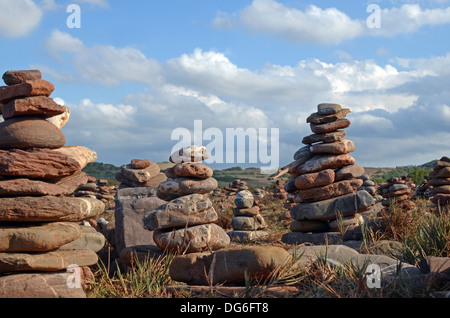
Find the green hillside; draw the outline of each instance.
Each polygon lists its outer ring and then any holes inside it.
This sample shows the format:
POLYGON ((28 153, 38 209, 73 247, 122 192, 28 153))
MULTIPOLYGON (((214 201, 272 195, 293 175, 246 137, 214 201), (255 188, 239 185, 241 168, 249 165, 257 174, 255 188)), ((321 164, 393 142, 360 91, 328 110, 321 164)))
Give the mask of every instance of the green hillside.
POLYGON ((397 167, 393 169, 388 172, 381 171, 381 168, 379 172, 374 172, 371 177, 373 179, 387 180, 394 177, 407 176, 411 177, 414 181, 416 185, 420 184, 429 173, 437 162, 437 160, 434 160, 427 163, 420 165, 397 167))

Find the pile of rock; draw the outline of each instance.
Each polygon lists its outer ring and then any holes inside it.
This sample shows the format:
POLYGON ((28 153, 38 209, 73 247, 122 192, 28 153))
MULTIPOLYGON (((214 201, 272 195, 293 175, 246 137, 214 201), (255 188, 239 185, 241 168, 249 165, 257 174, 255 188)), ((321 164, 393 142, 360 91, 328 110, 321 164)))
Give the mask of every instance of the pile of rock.
POLYGON ((445 156, 439 160, 433 168, 428 177, 428 184, 431 188, 431 195, 432 193, 431 201, 438 206, 435 207, 448 213, 450 211, 449 207, 450 201, 450 159, 445 156))
POLYGON ((264 196, 268 193, 262 188, 257 188, 253 190, 253 194, 256 199, 260 199, 264 198, 264 196))
POLYGON ((91 227, 79 225, 85 220, 94 218, 104 211, 105 205, 101 201, 94 198, 68 197, 80 186, 88 181, 87 175, 81 171, 87 164, 96 160, 97 154, 88 148, 76 146, 65 146, 65 137, 60 129, 68 121, 67 109, 57 104, 49 97, 55 88, 51 83, 41 79, 41 73, 37 70, 30 71, 8 71, 2 76, 7 86, 0 87, 0 104, 2 104, 4 122, 0 123, 0 194, 2 203, 0 209, 0 297, 86 297, 81 286, 76 284, 79 280, 79 273, 90 273, 89 266, 97 263, 97 252, 104 246, 105 240, 104 236, 91 227), (53 116, 61 116, 56 121, 45 120, 53 116), (67 120, 60 120, 64 115, 67 120), (53 122, 59 123, 58 127, 53 122))
POLYGON ((364 174, 360 177, 359 178, 363 180, 363 184, 362 185, 358 190, 365 190, 375 198, 377 198, 377 190, 378 186, 376 182, 372 180, 368 174, 364 174))
POLYGON ((172 168, 166 169, 167 180, 158 186, 157 197, 168 202, 145 214, 143 219, 145 228, 153 232, 153 240, 161 250, 190 253, 210 250, 214 251, 226 247, 230 242, 230 238, 222 228, 215 223, 218 219, 218 215, 213 206, 208 196, 219 185, 213 177, 213 169, 199 162, 209 158, 209 153, 205 146, 195 146, 185 147, 173 153, 170 157, 170 161, 176 164, 172 168))
POLYGON ((411 178, 406 176, 396 177, 390 179, 385 183, 381 184, 378 189, 378 193, 384 198, 381 202, 383 206, 388 208, 384 210, 388 213, 390 205, 394 202, 397 208, 399 208, 403 211, 410 211, 415 207, 415 203, 410 200, 411 197, 414 192, 415 186, 411 178))
POLYGON ((346 133, 343 129, 349 127, 351 123, 345 116, 351 111, 336 104, 320 104, 317 112, 306 118, 314 134, 303 138, 302 143, 309 145, 298 150, 294 156, 294 162, 288 166, 288 173, 295 176, 294 184, 297 189, 295 201, 297 204, 291 208, 290 215, 294 220, 290 225, 291 232, 284 235, 281 240, 288 244, 299 244, 308 242, 314 244, 334 244, 344 240, 339 227, 349 227, 357 225, 363 220, 358 214, 371 208, 374 203, 373 197, 365 190, 357 191, 362 185, 364 181, 358 178, 364 174, 364 168, 356 164, 354 158, 348 154, 356 149, 353 142, 344 138, 346 133))
POLYGON ((133 159, 130 164, 122 166, 120 171, 116 173, 115 177, 117 181, 121 183, 119 188, 130 187, 155 187, 167 179, 166 175, 162 173, 158 164, 151 161, 147 159, 144 160, 140 159, 133 159))
POLYGON ((239 179, 232 181, 228 186, 225 186, 224 188, 227 196, 235 196, 237 192, 248 189, 247 183, 246 181, 242 181, 239 179))
POLYGON ((243 190, 238 192, 235 198, 235 202, 236 208, 232 210, 234 216, 231 221, 231 225, 234 230, 227 233, 233 241, 246 240, 253 240, 268 236, 268 232, 263 230, 268 227, 260 212, 260 207, 256 205, 255 199, 251 192, 247 190, 243 190))
POLYGON ((282 200, 286 200, 288 194, 285 189, 285 185, 286 181, 283 179, 280 179, 276 180, 272 190, 272 197, 275 199, 282 200))

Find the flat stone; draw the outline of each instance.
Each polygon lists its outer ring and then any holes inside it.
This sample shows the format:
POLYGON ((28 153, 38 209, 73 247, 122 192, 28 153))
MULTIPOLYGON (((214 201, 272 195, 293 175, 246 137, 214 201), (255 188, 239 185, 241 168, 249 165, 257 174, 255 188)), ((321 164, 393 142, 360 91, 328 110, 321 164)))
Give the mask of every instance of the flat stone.
POLYGON ((216 224, 212 223, 210 224, 203 224, 176 230, 162 230, 154 231, 153 239, 158 247, 163 250, 167 249, 167 250, 175 252, 184 252, 189 253, 200 252, 210 250, 214 251, 226 247, 230 242, 230 238, 222 228, 216 224))
POLYGON ((42 79, 41 71, 37 70, 11 70, 6 72, 5 72, 2 77, 2 78, 6 85, 10 86, 11 85, 19 84, 27 81, 34 80, 38 80, 42 79))
POLYGON ((341 105, 337 104, 329 103, 322 103, 317 106, 318 112, 321 115, 327 115, 334 114, 341 110, 342 109, 341 105))
POLYGON ((344 233, 350 228, 357 226, 364 223, 365 222, 363 216, 358 213, 352 216, 339 218, 331 221, 330 220, 329 225, 330 231, 332 231, 344 233))
POLYGON ((149 245, 156 246, 153 237, 153 232, 144 228, 143 216, 148 212, 156 209, 167 202, 156 197, 157 188, 141 187, 129 188, 118 189, 115 196, 115 234, 115 249, 120 253, 123 249, 143 245, 149 245))
POLYGON ((327 169, 337 169, 346 166, 355 164, 355 159, 348 154, 334 155, 336 154, 318 154, 313 157, 301 165, 297 167, 298 174, 303 174, 316 172, 327 169))
POLYGON ((345 118, 332 122, 323 124, 310 124, 311 131, 314 133, 318 134, 322 134, 332 132, 341 129, 349 127, 351 124, 350 120, 349 120, 345 118))
POLYGON ((51 95, 55 88, 54 88, 53 84, 47 81, 41 79, 39 80, 35 80, 27 81, 9 86, 4 86, 0 87, 0 103, 4 104, 13 99, 21 97, 38 96, 42 95, 47 97, 51 95))
POLYGON ((176 177, 191 177, 196 178, 205 179, 209 178, 213 176, 213 170, 209 167, 201 163, 195 162, 183 162, 176 165, 166 170, 172 170, 168 173, 172 173, 176 177))
POLYGON ((5 104, 3 108, 3 116, 4 120, 19 116, 34 115, 38 115, 43 118, 47 118, 61 114, 65 112, 65 108, 55 103, 51 98, 44 96, 35 96, 31 97, 20 98, 14 99, 5 104))
POLYGON ((303 202, 313 202, 325 200, 356 192, 359 187, 361 187, 363 180, 359 179, 354 179, 352 180, 345 180, 339 181, 328 185, 307 189, 298 191, 299 196, 303 202))
POLYGON ((444 167, 437 170, 434 170, 429 173, 429 179, 444 178, 450 178, 450 167, 444 167))
POLYGON ((160 206, 154 210, 146 213, 143 217, 144 228, 152 231, 169 228, 182 228, 189 226, 212 223, 217 221, 218 217, 217 213, 214 208, 210 199, 200 194, 191 194, 173 200, 160 206))
POLYGON ((286 244, 293 245, 298 245, 308 243, 316 245, 339 244, 343 242, 343 238, 341 233, 337 232, 308 233, 298 232, 289 232, 282 235, 281 241, 286 244))
POLYGON ((144 187, 153 188, 157 187, 163 182, 167 180, 167 178, 165 174, 164 173, 160 173, 155 176, 149 180, 145 182, 138 182, 132 181, 124 176, 121 172, 117 172, 115 176, 116 180, 127 186, 132 187, 144 187))
POLYGON ((318 220, 329 221, 337 218, 339 215, 344 217, 367 209, 374 204, 374 198, 366 191, 357 191, 357 192, 326 200, 310 203, 304 203, 298 204, 291 208, 290 212, 293 219, 298 220, 318 220))
POLYGON ((431 179, 427 181, 427 185, 432 186, 450 185, 450 178, 434 178, 436 179, 431 179))
POLYGON ((294 220, 294 221, 290 223, 289 227, 292 232, 326 232, 330 230, 328 223, 328 222, 324 221, 306 220, 294 220))
POLYGON ((169 159, 170 161, 171 162, 176 164, 184 162, 197 162, 201 161, 206 160, 210 157, 210 153, 209 152, 205 146, 191 145, 193 146, 190 146, 184 147, 173 153, 171 155, 169 159))
POLYGON ((76 161, 83 170, 87 165, 87 164, 95 162, 97 159, 97 154, 95 151, 83 146, 63 146, 63 147, 52 149, 52 151, 57 152, 63 154, 76 161))
POLYGON ((238 241, 251 241, 261 239, 269 236, 269 232, 262 230, 251 231, 245 230, 234 230, 232 231, 227 233, 230 237, 231 241, 237 242, 238 241))
POLYGON ((261 215, 257 215, 253 217, 240 216, 234 217, 233 217, 231 221, 231 226, 234 230, 253 231, 265 229, 267 225, 264 219, 261 215))
POLYGON ((244 208, 242 209, 238 208, 234 208, 233 211, 233 215, 236 216, 243 216, 252 217, 260 214, 260 207, 258 206, 254 206, 250 208, 244 208))
POLYGON ((293 158, 297 161, 302 161, 304 162, 309 159, 313 156, 313 153, 312 155, 308 146, 303 146, 305 147, 302 147, 298 150, 295 153, 293 158))
POLYGON ((394 192, 399 190, 408 189, 409 187, 405 184, 394 184, 392 185, 388 188, 389 193, 390 192, 394 192))
POLYGON ((58 197, 48 196, 43 196, 41 197, 24 197, 2 198, 0 208, 0 221, 23 222, 56 222, 60 221, 71 222, 76 222, 95 217, 105 211, 105 204, 99 200, 91 198, 58 197))
POLYGON ((52 180, 51 182, 46 182, 38 180, 33 180, 25 178, 9 179, 0 180, 0 197, 27 196, 42 196, 46 195, 57 196, 65 196, 73 193, 80 186, 87 182, 87 175, 81 171, 72 175, 59 179, 52 180))
POLYGON ((144 169, 148 167, 152 164, 151 160, 147 159, 132 159, 131 162, 131 168, 134 169, 144 169))
POLYGON ((450 194, 435 194, 431 199, 431 200, 434 204, 443 205, 450 204, 450 194))
POLYGON ((49 148, 51 149, 63 147, 66 141, 65 137, 59 129, 49 122, 38 116, 21 116, 19 117, 15 117, 0 123, 0 149, 23 149, 36 147, 37 148, 49 148))
POLYGON ((156 163, 151 163, 148 167, 141 169, 133 169, 131 165, 126 165, 121 167, 121 172, 123 176, 132 182, 140 183, 144 183, 150 180, 160 174, 160 168, 158 164, 156 163))
POLYGON ((296 177, 295 181, 295 185, 296 189, 302 189, 300 190, 308 189, 316 187, 323 186, 333 183, 335 179, 335 175, 334 170, 330 169, 326 169, 321 171, 312 173, 304 174, 296 177))
POLYGON ((80 249, 78 250, 57 250, 49 252, 33 253, 0 253, 0 273, 34 271, 60 271, 68 268, 69 265, 75 264, 79 266, 90 266, 96 264, 98 260, 97 254, 89 249, 80 249))
POLYGON ((0 176, 32 178, 50 180, 59 179, 73 174, 81 170, 79 164, 74 160, 65 155, 46 149, 40 149, 36 148, 27 150, 13 149, 8 151, 0 149, 0 176))
POLYGON ((354 144, 351 140, 343 139, 341 141, 330 143, 325 143, 317 144, 310 146, 310 149, 311 153, 325 153, 340 154, 344 154, 349 153, 355 151, 355 146, 354 144))
POLYGON ((40 252, 53 250, 58 248, 79 238, 81 234, 80 228, 76 223, 60 222, 53 222, 51 223, 47 223, 32 225, 19 225, 12 224, 6 225, 4 224, 0 225, 0 252, 40 252))
POLYGON ((159 184, 158 189, 157 195, 160 199, 168 201, 175 199, 182 196, 196 193, 201 194, 206 194, 212 191, 218 187, 218 181, 212 177, 207 179, 180 178, 173 179, 169 179, 159 184))
POLYGON ((384 219, 380 217, 376 217, 364 223, 363 227, 359 226, 359 225, 354 227, 347 230, 344 235, 344 239, 345 241, 352 240, 360 240, 364 239, 363 230, 364 229, 366 233, 370 233, 371 232, 374 234, 380 233, 384 233, 384 232, 386 228, 386 223, 384 219))
POLYGON ((237 193, 234 201, 237 208, 242 209, 246 209, 253 207, 254 203, 254 197, 253 195, 250 191, 246 190, 242 190, 244 191, 240 191, 237 193))
POLYGON ((308 123, 319 124, 323 124, 327 123, 334 122, 343 118, 349 113, 351 113, 350 109, 341 109, 332 114, 324 115, 318 113, 314 113, 309 116, 306 121, 308 123))
POLYGON ((450 194, 450 185, 444 185, 440 186, 434 186, 431 191, 432 194, 450 194))
POLYGON ((53 298, 87 298, 82 286, 71 286, 67 283, 74 279, 74 274, 70 272, 56 272, 54 273, 24 273, 0 276, 0 298, 11 298, 24 299, 38 298, 42 299, 53 298))
POLYGON ((92 227, 90 226, 86 226, 80 225, 81 234, 79 238, 60 247, 59 250, 68 250, 87 249, 91 250, 96 253, 97 253, 105 246, 106 240, 105 236, 92 227))
POLYGON ((337 131, 321 134, 312 134, 308 136, 306 136, 302 139, 302 143, 305 144, 309 145, 315 143, 321 142, 325 143, 329 143, 341 141, 346 135, 346 131, 342 130, 335 130, 337 131))
POLYGON ((340 168, 335 171, 335 180, 338 181, 346 179, 353 179, 358 178, 364 175, 365 171, 364 167, 361 166, 357 164, 354 164, 346 166, 340 168))
POLYGON ((345 245, 339 244, 332 244, 330 245, 305 245, 291 248, 287 251, 294 257, 299 258, 297 263, 302 266, 306 266, 317 261, 319 259, 325 259, 329 253, 337 254, 337 253, 346 255, 359 254, 356 250, 352 248, 345 245))
POLYGON ((284 266, 292 260, 292 258, 287 251, 280 247, 272 246, 249 246, 247 247, 229 248, 210 253, 197 253, 181 255, 177 256, 173 259, 169 268, 169 275, 174 281, 183 282, 192 285, 213 285, 226 283, 236 285, 244 284, 248 278, 252 281, 264 281, 269 278, 275 270, 284 266), (208 283, 208 274, 210 275, 208 283))

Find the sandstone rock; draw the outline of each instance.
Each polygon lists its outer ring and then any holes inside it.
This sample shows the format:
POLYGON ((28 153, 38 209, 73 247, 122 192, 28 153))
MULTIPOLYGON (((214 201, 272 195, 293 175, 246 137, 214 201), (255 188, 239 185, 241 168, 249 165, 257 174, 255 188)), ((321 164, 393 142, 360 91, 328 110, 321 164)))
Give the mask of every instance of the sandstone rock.
POLYGON ((357 192, 326 200, 312 203, 304 203, 296 205, 290 210, 291 216, 296 220, 320 220, 327 221, 336 219, 338 215, 345 216, 352 215, 357 212, 365 210, 372 205, 373 205, 374 201, 373 197, 365 191, 357 191, 357 192))
POLYGON ((65 147, 55 148, 57 149, 52 149, 52 151, 57 152, 63 154, 76 161, 83 170, 85 168, 87 164, 95 162, 97 159, 97 154, 95 151, 83 146, 63 146, 65 147))
POLYGON ((40 252, 53 250, 58 248, 79 238, 81 234, 81 231, 79 226, 73 223, 61 222, 53 222, 51 223, 45 223, 38 225, 21 225, 19 226, 12 224, 5 225, 5 224, 0 225, 0 252, 40 252))
POLYGON ((187 253, 191 253, 211 250, 215 251, 226 247, 230 242, 230 238, 222 228, 215 223, 199 225, 176 230, 162 230, 154 231, 153 239, 158 247, 163 250, 167 249, 170 251, 178 252, 182 251, 187 253))
POLYGON ((81 233, 80 237, 60 247, 59 250, 68 250, 87 249, 91 250, 97 254, 105 245, 106 239, 104 235, 92 227, 90 226, 85 226, 81 225, 79 226, 81 233))
POLYGON ((199 179, 183 178, 169 179, 159 184, 158 189, 157 195, 160 199, 164 200, 169 201, 182 196, 196 193, 201 194, 206 194, 212 191, 217 188, 218 184, 217 180, 211 177, 207 179, 199 179))
POLYGON ((141 169, 133 169, 131 165, 126 165, 121 167, 121 172, 124 177, 128 179, 132 182, 140 183, 144 183, 155 177, 160 174, 160 168, 158 164, 156 163, 151 163, 148 167, 141 169))
POLYGON ((258 206, 254 206, 250 208, 234 208, 233 211, 233 215, 236 216, 243 216, 252 217, 260 214, 260 209, 258 206))
POLYGON ((427 181, 427 184, 430 186, 434 186, 449 185, 450 183, 450 178, 434 178, 436 179, 431 179, 427 181))
POLYGON ((2 78, 4 81, 7 86, 18 84, 28 81, 37 80, 43 79, 40 71, 38 70, 12 70, 4 73, 2 78))
POLYGON ((35 96, 31 97, 20 98, 12 100, 4 105, 3 112, 3 116, 4 120, 19 116, 34 115, 38 115, 43 118, 46 118, 58 115, 64 113, 65 109, 61 106, 54 102, 51 98, 44 96, 35 96))
POLYGON ((207 160, 210 156, 209 152, 205 146, 192 145, 194 146, 190 146, 184 147, 179 150, 172 153, 169 159, 170 161, 171 162, 176 164, 184 162, 197 162, 205 160, 207 160))
POLYGON ((131 162, 131 168, 134 169, 144 169, 148 167, 152 164, 151 160, 145 159, 146 160, 138 159, 132 159, 131 162))
POLYGON ((358 179, 351 180, 345 180, 339 181, 328 185, 307 189, 298 191, 299 196, 303 202, 312 202, 325 200, 355 192, 362 184, 364 180, 358 179))
POLYGON ((52 180, 51 182, 46 182, 38 180, 33 180, 24 178, 14 179, 8 179, 0 180, 0 197, 7 196, 5 197, 20 196, 42 196, 46 195, 59 196, 63 196, 71 194, 80 186, 87 182, 87 175, 83 172, 79 171, 72 175, 59 179, 52 180))
POLYGON ((439 186, 434 186, 431 191, 432 194, 450 194, 450 185, 443 185, 439 186))
POLYGON ((299 220, 301 221, 294 220, 296 221, 291 222, 289 226, 290 230, 293 232, 324 232, 329 231, 329 227, 328 222, 324 221, 304 220, 299 220))
POLYGON ((325 143, 317 144, 310 146, 310 149, 311 153, 325 153, 340 154, 344 154, 352 152, 355 150, 355 146, 353 142, 351 140, 343 139, 341 141, 330 143, 325 143))
POLYGON ((66 140, 61 131, 52 124, 38 116, 18 116, 0 123, 0 149, 23 149, 36 147, 37 148, 58 148, 64 146, 66 140))
POLYGON ((95 217, 104 211, 105 205, 103 202, 96 199, 88 198, 60 197, 45 196, 40 197, 24 197, 2 198, 0 208, 0 222, 4 221, 23 222, 56 222, 61 221, 72 222, 76 222, 95 217))
POLYGON ((41 95, 49 97, 55 88, 52 83, 44 80, 32 80, 9 86, 0 87, 0 103, 4 104, 11 100, 20 97, 39 96, 41 95))
POLYGON ((318 113, 321 115, 327 115, 334 114, 341 110, 342 109, 341 105, 337 104, 329 103, 323 103, 318 105, 318 113))
POLYGON ((431 200, 434 204, 443 205, 450 204, 450 194, 435 194, 431 199, 431 200))
POLYGON ((349 127, 351 123, 349 119, 344 118, 333 122, 322 124, 310 124, 311 130, 314 133, 318 134, 322 134, 332 132, 341 129, 349 127))
POLYGON ((335 130, 337 131, 321 134, 314 134, 304 137, 302 141, 303 144, 311 144, 319 142, 327 143, 338 142, 342 140, 346 135, 346 131, 342 130, 335 130))
POLYGON ((209 198, 205 198, 202 194, 192 194, 175 199, 158 207, 158 208, 145 214, 143 220, 144 228, 152 231, 169 228, 182 228, 189 226, 211 223, 216 222, 218 218, 217 212, 215 211, 209 198))
POLYGON ((121 186, 123 185, 131 187, 144 187, 153 188, 157 187, 163 182, 167 180, 167 178, 164 173, 160 173, 155 176, 149 180, 145 182, 136 182, 132 181, 124 176, 121 172, 117 172, 119 173, 116 173, 115 177, 117 181, 121 182, 121 186))
POLYGON ((333 183, 335 178, 335 172, 331 169, 326 169, 321 171, 313 173, 304 174, 299 176, 295 180, 295 185, 296 189, 300 189, 302 190, 322 186, 327 185, 333 183))
POLYGON ((298 149, 294 155, 294 160, 299 161, 301 161, 302 162, 298 164, 300 164, 306 161, 312 157, 313 155, 310 151, 309 147, 307 146, 303 146, 305 147, 301 147, 299 150, 298 149))
POLYGON ((308 243, 315 245, 338 244, 343 243, 343 238, 341 233, 337 232, 308 233, 298 232, 288 232, 283 235, 281 239, 282 243, 293 245, 297 245, 301 244, 308 243))
POLYGON ((54 125, 59 129, 61 129, 66 125, 70 118, 70 109, 66 106, 62 106, 64 109, 64 113, 54 116, 47 118, 46 120, 54 125))
POLYGON ((212 285, 227 283, 228 284, 244 284, 246 280, 246 276, 251 280, 264 281, 269 278, 273 271, 280 268, 290 262, 292 258, 287 251, 279 247, 273 246, 252 246, 245 247, 225 249, 211 253, 197 253, 177 256, 173 259, 169 269, 169 274, 173 280, 193 285, 209 285, 208 278, 212 285), (205 275, 211 274, 209 278, 205 275))
POLYGON ((247 217, 243 216, 233 217, 231 221, 231 225, 233 229, 233 230, 250 231, 255 231, 264 229, 268 226, 267 225, 264 219, 261 215, 257 215, 253 217, 247 217))
POLYGON ((309 116, 306 121, 308 123, 318 124, 322 124, 334 122, 343 118, 349 113, 351 113, 350 109, 341 109, 332 114, 327 115, 323 115, 318 113, 314 113, 309 116))
POLYGON ((338 155, 332 154, 318 154, 313 157, 298 167, 297 170, 300 174, 312 173, 327 169, 337 169, 346 166, 355 164, 355 159, 351 156, 347 154, 338 155))
POLYGON ((429 173, 429 179, 444 178, 449 178, 450 176, 450 167, 444 167, 437 170, 434 170, 429 173))
POLYGON ((81 266, 90 266, 96 264, 98 260, 97 254, 91 250, 85 249, 81 249, 77 250, 57 250, 49 252, 33 253, 0 253, 0 273, 31 271, 58 271, 67 269, 69 265, 74 264, 81 266))
POLYGON ((73 273, 67 272, 58 272, 54 273, 25 273, 1 276, 0 277, 0 298, 24 298, 28 299, 35 298, 86 298, 86 295, 82 287, 70 286, 69 282, 74 279, 73 273))
POLYGON ((236 207, 240 209, 248 209, 252 207, 253 207, 254 202, 254 198, 253 194, 250 191, 246 190, 242 190, 244 191, 240 191, 236 194, 235 201, 234 199, 236 207))
POLYGON ((364 175, 365 171, 365 169, 361 166, 357 164, 353 164, 351 165, 345 166, 335 171, 335 177, 336 181, 339 181, 345 179, 351 179, 358 178, 364 175))
POLYGON ((33 178, 50 180, 59 179, 73 174, 81 170, 80 166, 76 161, 65 155, 48 149, 40 149, 36 148, 27 150, 13 149, 9 151, 0 150, 0 176, 33 178))
POLYGON ((175 166, 170 169, 172 169, 174 174, 178 177, 190 177, 203 179, 207 179, 213 176, 213 170, 209 167, 203 164, 195 162, 184 162, 182 163, 176 164, 175 166))
POLYGON ((356 250, 350 247, 344 245, 338 244, 334 244, 330 245, 313 245, 307 246, 305 245, 292 248, 287 251, 294 257, 300 257, 297 262, 299 265, 304 266, 310 265, 319 259, 325 259, 329 253, 338 254, 352 255, 353 254, 359 254, 356 250))

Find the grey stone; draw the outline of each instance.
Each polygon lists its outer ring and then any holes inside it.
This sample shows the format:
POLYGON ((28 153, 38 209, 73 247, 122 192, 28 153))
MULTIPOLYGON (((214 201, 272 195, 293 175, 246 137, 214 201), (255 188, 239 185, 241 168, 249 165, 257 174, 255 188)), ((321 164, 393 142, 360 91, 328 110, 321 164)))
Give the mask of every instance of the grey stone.
POLYGON ((261 230, 267 227, 267 225, 264 219, 261 215, 257 215, 253 217, 249 217, 243 216, 233 217, 231 221, 231 225, 234 230, 243 230, 252 231, 261 230))
POLYGON ((244 191, 240 191, 236 194, 235 201, 236 207, 240 209, 250 208, 253 206, 254 202, 254 198, 253 194, 250 191, 246 190, 242 190, 244 191))
POLYGON ((308 243, 315 245, 339 244, 343 242, 343 238, 341 233, 337 232, 308 233, 298 232, 289 232, 282 235, 281 241, 286 244, 294 245, 298 245, 308 243))

